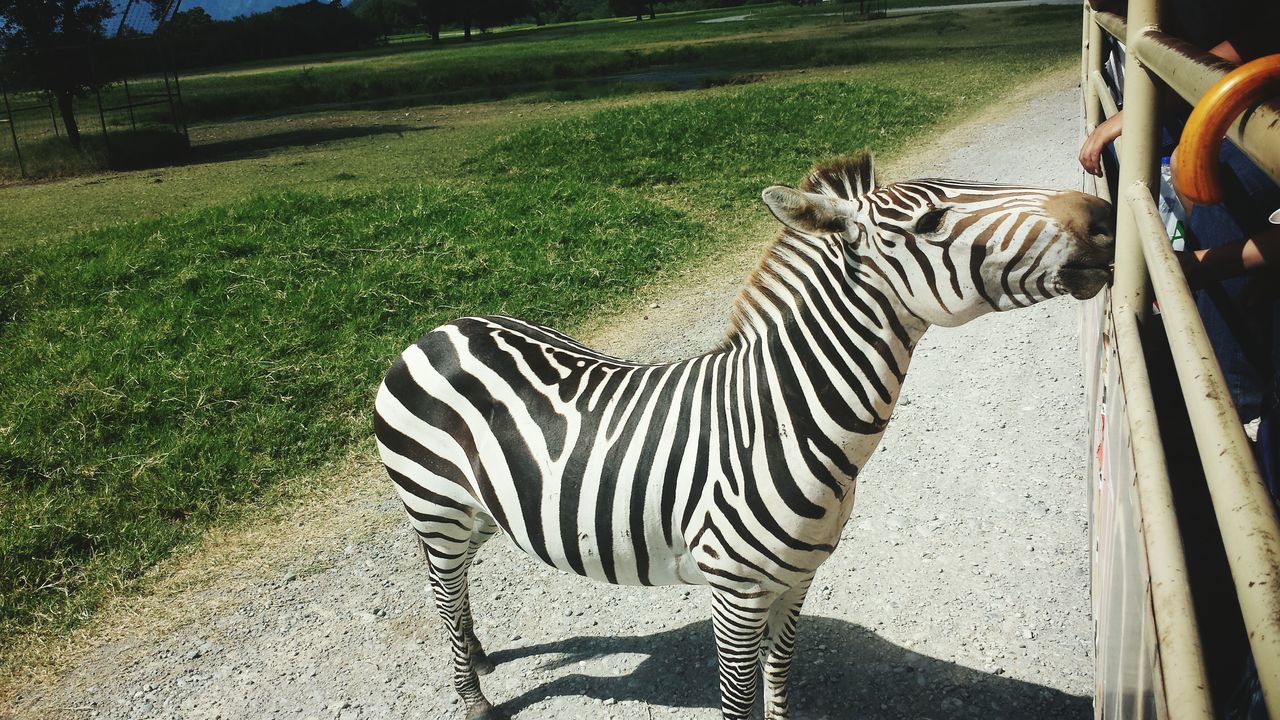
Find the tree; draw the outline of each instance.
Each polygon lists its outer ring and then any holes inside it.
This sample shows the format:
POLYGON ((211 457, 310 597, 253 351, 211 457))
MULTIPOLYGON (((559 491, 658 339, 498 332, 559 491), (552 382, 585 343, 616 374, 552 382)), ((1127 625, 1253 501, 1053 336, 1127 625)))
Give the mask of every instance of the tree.
POLYGON ((410 28, 418 22, 419 11, 414 0, 354 0, 349 6, 350 11, 377 30, 380 35, 385 37, 395 32, 410 28))
POLYGON ((95 77, 88 47, 90 43, 103 39, 103 23, 113 14, 110 0, 0 0, 0 45, 7 53, 6 71, 32 87, 50 94, 56 101, 71 145, 78 149, 80 145, 80 135, 74 112, 74 100, 105 83, 103 78, 95 77))
POLYGON ((433 42, 439 43, 441 27, 446 18, 445 13, 448 7, 446 4, 447 0, 416 0, 423 24, 433 42))
POLYGON ((213 27, 216 21, 201 7, 197 6, 190 9, 175 13, 165 25, 164 31, 173 35, 183 37, 197 36, 209 32, 213 27))
POLYGON ((564 10, 564 6, 561 0, 531 0, 529 3, 529 11, 532 15, 537 26, 542 26, 546 24, 548 18, 559 19, 564 10))
POLYGON ((612 13, 617 16, 634 15, 637 21, 641 21, 646 11, 648 12, 650 19, 656 19, 655 4, 655 0, 608 0, 609 7, 612 13))

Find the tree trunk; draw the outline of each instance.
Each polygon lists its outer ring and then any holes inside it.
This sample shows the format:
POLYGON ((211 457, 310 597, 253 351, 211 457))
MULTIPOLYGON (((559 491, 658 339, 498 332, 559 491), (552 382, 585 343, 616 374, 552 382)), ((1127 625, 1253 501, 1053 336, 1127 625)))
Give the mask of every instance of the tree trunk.
POLYGON ((469 42, 472 38, 472 31, 471 33, 472 21, 468 19, 464 21, 464 41, 469 42))
POLYGON ((61 114, 69 142, 73 148, 79 150, 81 146, 80 134, 75 116, 73 103, 74 97, 70 91, 60 91, 55 93, 58 107, 61 114))
POLYGON ((651 20, 655 20, 656 18, 655 6, 653 1, 649 0, 647 4, 648 7, 649 17, 651 20))
POLYGON ((427 31, 433 43, 439 44, 440 40, 440 31, 441 23, 437 20, 433 19, 427 21, 426 26, 427 31))

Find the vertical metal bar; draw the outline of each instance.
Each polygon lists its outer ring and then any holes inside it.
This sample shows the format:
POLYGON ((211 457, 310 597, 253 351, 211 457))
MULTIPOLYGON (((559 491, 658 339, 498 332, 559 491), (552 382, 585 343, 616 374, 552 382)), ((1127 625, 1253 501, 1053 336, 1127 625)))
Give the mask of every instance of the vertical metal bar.
POLYGON ((1145 356, 1135 316, 1135 308, 1117 305, 1111 315, 1132 446, 1141 524, 1151 588, 1152 610, 1159 650, 1158 659, 1163 679, 1162 689, 1166 706, 1177 710, 1172 715, 1182 720, 1213 718, 1203 654, 1185 558, 1145 356))
MULTIPOLYGON (((1160 0, 1130 0, 1128 7, 1123 118, 1124 143, 1121 149, 1118 185, 1121 193, 1136 183, 1141 183, 1148 191, 1157 186, 1159 127, 1157 116, 1159 94, 1154 75, 1139 62, 1133 49, 1138 38, 1147 30, 1158 29, 1160 0)), ((1134 217, 1130 211, 1119 209, 1117 216, 1115 275, 1112 297, 1113 304, 1130 306, 1141 313, 1140 322, 1149 311, 1150 301, 1149 281, 1134 217)))
POLYGON ((122 79, 126 100, 126 104, 128 109, 131 126, 131 129, 137 131, 135 114, 127 77, 122 79))
POLYGON ((163 72, 166 94, 166 99, 170 108, 171 118, 174 128, 175 134, 183 134, 183 130, 180 127, 179 120, 174 103, 174 92, 170 85, 168 68, 166 67, 163 72))
POLYGON ((1270 717, 1280 717, 1280 590, 1280 519, 1255 461, 1194 300, 1189 291, 1149 190, 1135 184, 1124 192, 1152 268, 1151 274, 1166 324, 1166 333, 1201 460, 1267 707, 1270 717))
POLYGON ((0 86, 0 95, 3 95, 3 99, 7 118, 11 132, 12 141, 15 153, 17 156, 20 170, 20 174, 24 179, 28 177, 26 171, 20 148, 13 116, 7 93, 7 88, 0 86))
MULTIPOLYGON (((185 115, 185 109, 182 98, 177 66, 176 57, 170 45, 162 44, 162 51, 166 56, 168 69, 173 74, 174 92, 177 102, 174 112, 175 124, 179 118, 181 121, 181 132, 190 147, 189 129, 185 115)), ((176 0, 174 7, 175 14, 182 0, 176 0)), ((172 99, 170 99, 171 108, 175 107, 172 99)))
POLYGON ((1086 105, 1086 132, 1091 132, 1103 119, 1101 109, 1101 89, 1092 82, 1095 73, 1100 77, 1104 62, 1104 49, 1106 44, 1103 30, 1094 19, 1094 11, 1085 3, 1088 37, 1086 46, 1087 58, 1085 75, 1082 81, 1082 87, 1085 87, 1086 105))
POLYGON ((128 0, 125 7, 120 16, 120 20, 117 27, 114 37, 120 37, 121 33, 123 30, 130 11, 134 3, 134 0, 128 0))
POLYGON ((108 162, 110 162, 110 144, 100 90, 97 80, 96 73, 96 66, 94 60, 94 54, 91 47, 85 45, 85 50, 90 71, 90 81, 94 88, 95 97, 103 136, 103 143, 108 155, 108 162))
POLYGON ((1090 37, 1089 28, 1092 21, 1092 12, 1087 2, 1082 2, 1081 5, 1083 9, 1082 18, 1081 46, 1080 69, 1080 76, 1082 84, 1086 81, 1090 70, 1089 63, 1089 49, 1090 37))

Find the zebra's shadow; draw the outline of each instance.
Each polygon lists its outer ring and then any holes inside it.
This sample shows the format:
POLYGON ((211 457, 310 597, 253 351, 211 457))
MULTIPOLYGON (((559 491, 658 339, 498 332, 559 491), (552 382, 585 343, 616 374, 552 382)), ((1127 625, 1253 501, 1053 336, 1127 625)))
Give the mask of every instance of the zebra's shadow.
MULTIPOLYGON (((855 717, 870 720, 994 718, 1085 719, 1093 716, 1091 698, 1071 695, 1052 688, 996 675, 912 652, 883 639, 861 626, 835 619, 805 616, 800 623, 798 650, 792 673, 792 709, 797 718, 842 720, 855 717)), ((615 654, 640 654, 645 658, 629 674, 614 676, 578 674, 561 675, 501 704, 501 709, 513 715, 551 696, 582 696, 601 700, 638 701, 658 707, 719 708, 719 699, 711 623, 705 620, 653 635, 585 636, 513 649, 496 649, 489 654, 503 672, 503 663, 546 655, 539 667, 544 671, 555 671, 615 654)))

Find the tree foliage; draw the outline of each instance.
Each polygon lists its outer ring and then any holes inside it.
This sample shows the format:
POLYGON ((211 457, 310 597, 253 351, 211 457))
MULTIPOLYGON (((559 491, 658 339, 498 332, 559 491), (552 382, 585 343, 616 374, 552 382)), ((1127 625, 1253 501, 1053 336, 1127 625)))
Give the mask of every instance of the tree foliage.
POLYGON ((419 22, 419 10, 414 0, 354 0, 348 7, 355 15, 374 29, 382 36, 387 36, 397 32, 404 32, 413 29, 419 22))
POLYGON ((50 94, 56 99, 70 142, 78 148, 80 139, 74 112, 74 100, 106 82, 103 74, 95 73, 87 45, 102 38, 104 22, 113 14, 109 0, 0 0, 0 48, 5 51, 4 75, 9 82, 19 81, 24 85, 50 94))
POLYGON ((160 32, 163 37, 171 41, 176 61, 183 67, 199 67, 304 54, 347 51, 370 47, 381 33, 377 27, 340 3, 312 1, 275 8, 270 11, 223 21, 213 20, 202 8, 196 7, 176 13, 160 32))

